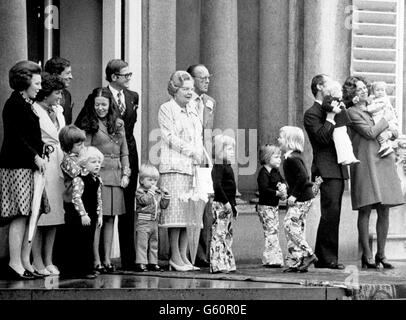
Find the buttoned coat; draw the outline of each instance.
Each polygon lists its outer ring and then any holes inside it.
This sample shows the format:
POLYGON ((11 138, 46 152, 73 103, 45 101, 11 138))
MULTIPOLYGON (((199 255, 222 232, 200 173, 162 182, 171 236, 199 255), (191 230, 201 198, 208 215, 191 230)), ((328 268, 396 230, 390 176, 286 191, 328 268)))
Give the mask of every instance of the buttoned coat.
POLYGON ((96 133, 92 135, 87 132, 85 145, 91 145, 99 149, 104 154, 104 159, 101 167, 100 174, 104 186, 120 186, 122 176, 124 167, 129 167, 128 150, 123 120, 117 118, 117 132, 113 134, 109 134, 105 125, 99 120, 99 129, 96 133))
POLYGON ((49 154, 49 159, 46 163, 45 178, 45 188, 51 210, 48 214, 39 216, 38 226, 46 226, 63 224, 64 222, 63 198, 64 186, 63 174, 60 165, 63 159, 63 152, 60 145, 58 136, 60 129, 65 126, 65 120, 62 106, 58 105, 53 107, 57 119, 59 124, 59 128, 56 127, 49 116, 47 111, 37 103, 33 103, 33 108, 38 115, 41 131, 42 141, 46 144, 50 145, 54 148, 53 152, 49 154))
MULTIPOLYGON (((401 192, 400 180, 397 174, 395 166, 395 156, 393 153, 383 158, 378 155, 378 151, 380 146, 377 140, 378 135, 388 128, 388 123, 384 118, 375 125, 372 118, 366 111, 362 111, 359 107, 352 107, 348 111, 352 123, 351 128, 351 136, 355 156, 361 161, 360 164, 351 166, 351 190, 352 206, 354 210, 370 205, 380 204, 391 206, 397 206, 403 204, 403 196, 401 192)), ((394 132, 396 138, 398 133, 394 132)))

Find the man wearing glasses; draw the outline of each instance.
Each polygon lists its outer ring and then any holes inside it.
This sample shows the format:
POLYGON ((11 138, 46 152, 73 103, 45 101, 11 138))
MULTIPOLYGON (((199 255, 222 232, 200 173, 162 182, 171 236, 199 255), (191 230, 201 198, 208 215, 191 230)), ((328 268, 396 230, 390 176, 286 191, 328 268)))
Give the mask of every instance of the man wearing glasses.
MULTIPOLYGON (((129 90, 129 83, 133 74, 129 70, 128 62, 118 59, 113 59, 108 62, 105 70, 106 80, 109 82, 108 87, 112 94, 117 104, 119 113, 125 125, 126 138, 129 152, 129 157, 131 173, 129 179, 129 184, 124 190, 124 198, 126 210, 125 214, 118 216, 118 229, 120 246, 121 266, 122 270, 135 270, 135 257, 134 228, 135 210, 134 206, 135 200, 135 192, 137 187, 137 183, 139 168, 137 148, 133 132, 135 124, 137 120, 137 111, 139 99, 138 93, 133 91, 129 90)), ((83 108, 76 120, 75 124, 79 124, 83 114, 83 108)))
MULTIPOLYGON (((188 67, 187 71, 194 79, 194 91, 191 99, 190 104, 195 106, 203 128, 203 140, 204 146, 209 154, 210 156, 212 153, 212 135, 214 112, 216 105, 216 101, 207 94, 211 76, 207 68, 202 63, 188 67)), ((206 205, 203 217, 203 228, 200 235, 198 250, 196 260, 196 266, 203 267, 208 267, 209 265, 211 230, 213 221, 211 209, 213 199, 210 197, 208 202, 206 205)))

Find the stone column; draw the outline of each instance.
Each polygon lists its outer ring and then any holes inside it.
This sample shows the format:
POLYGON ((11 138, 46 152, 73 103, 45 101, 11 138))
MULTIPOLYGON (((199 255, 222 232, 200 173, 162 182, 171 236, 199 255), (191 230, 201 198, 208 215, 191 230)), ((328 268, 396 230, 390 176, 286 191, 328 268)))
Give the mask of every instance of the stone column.
POLYGON ((259 6, 259 87, 259 144, 261 145, 266 143, 275 144, 278 136, 280 127, 287 124, 288 104, 288 79, 287 75, 288 65, 288 25, 289 21, 288 14, 288 2, 284 0, 269 1, 267 0, 259 0, 259 6))
MULTIPOLYGON (((349 14, 345 9, 350 6, 352 1, 348 0, 332 0, 327 2, 320 0, 306 0, 304 3, 304 34, 303 63, 303 113, 313 104, 314 98, 311 92, 311 81, 314 76, 321 73, 330 75, 334 79, 343 83, 350 72, 351 44, 351 30, 345 26, 349 14)), ((352 211, 350 195, 348 188, 344 193, 342 205, 340 226, 339 243, 339 261, 357 261, 358 251, 357 213, 352 211)), ((314 247, 320 216, 320 202, 318 198, 314 203, 310 214, 308 215, 307 234, 310 246, 314 247)), ((310 165, 312 159, 312 150, 306 137, 307 143, 305 150, 306 163, 310 165)))
MULTIPOLYGON (((217 109, 215 110, 214 127, 223 130, 232 129, 237 139, 238 119, 238 111, 239 107, 238 102, 239 87, 238 78, 238 32, 237 1, 233 0, 203 0, 201 8, 201 62, 206 65, 213 75, 210 85, 210 94, 217 102, 217 109)), ((234 166, 235 177, 238 177, 238 167, 234 166)))
MULTIPOLYGON (((176 0, 155 0, 153 1, 143 0, 142 4, 143 8, 143 32, 142 36, 143 40, 142 54, 143 58, 142 75, 142 100, 141 104, 144 111, 142 114, 142 146, 140 146, 142 162, 151 161, 154 165, 158 165, 158 155, 159 147, 157 143, 159 136, 158 112, 160 105, 169 100, 170 97, 167 90, 168 82, 171 74, 176 71, 176 0)), ((159 258, 165 260, 169 259, 169 241, 166 229, 160 228, 159 235, 159 258)))
MULTIPOLYGON (((0 10, 2 19, 0 19, 0 45, 0 75, 0 114, 2 114, 4 104, 10 95, 12 90, 9 85, 8 73, 11 67, 18 61, 27 59, 27 31, 26 27, 27 23, 26 18, 26 0, 5 0, 0 2, 0 10)), ((0 227, 0 260, 6 260, 8 255, 8 226, 4 227, 0 227)), ((3 123, 1 119, 0 124, 0 146, 3 141, 3 123)))

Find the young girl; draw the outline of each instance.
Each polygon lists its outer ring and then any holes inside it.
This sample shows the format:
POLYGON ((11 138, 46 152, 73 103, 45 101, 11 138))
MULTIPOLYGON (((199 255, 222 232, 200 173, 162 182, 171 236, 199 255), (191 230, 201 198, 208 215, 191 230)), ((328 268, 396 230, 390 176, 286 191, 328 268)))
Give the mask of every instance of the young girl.
POLYGON ((96 229, 94 248, 95 260, 95 269, 99 272, 104 272, 111 273, 115 271, 115 267, 111 262, 111 256, 113 240, 114 224, 115 215, 121 215, 125 213, 124 193, 123 191, 128 185, 131 172, 129 165, 128 148, 126 140, 124 122, 118 117, 117 108, 110 90, 107 88, 96 88, 85 102, 84 111, 84 116, 80 122, 80 127, 84 129, 86 133, 86 145, 91 145, 99 149, 104 155, 104 160, 100 173, 103 183, 102 193, 103 205, 103 226, 102 230, 96 229), (102 267, 99 251, 100 232, 103 236, 103 242, 104 254, 102 267))
POLYGON ((96 147, 88 147, 82 151, 78 160, 78 164, 81 169, 80 173, 72 180, 72 202, 66 205, 65 222, 67 231, 71 237, 71 242, 66 251, 69 263, 67 274, 76 277, 84 277, 90 279, 96 278, 96 274, 93 270, 93 245, 96 226, 100 228, 103 222, 101 193, 102 183, 99 173, 104 156, 96 147))
MULTIPOLYGON (((394 127, 398 127, 397 115, 391 103, 389 98, 386 93, 386 83, 382 81, 374 82, 371 87, 372 89, 372 94, 370 97, 371 103, 367 106, 367 110, 372 116, 375 124, 379 122, 382 118, 385 113, 387 112, 391 113, 393 118, 390 122, 390 125, 394 127)), ((392 136, 390 130, 386 130, 380 134, 377 139, 381 147, 378 153, 381 157, 385 157, 390 154, 394 152, 390 140, 392 136)))
POLYGON ((232 216, 236 219, 237 216, 235 194, 236 196, 236 185, 233 170, 231 166, 235 159, 235 140, 229 136, 223 135, 218 135, 214 137, 215 157, 215 163, 212 170, 212 175, 214 194, 214 199, 212 207, 214 221, 212 228, 212 235, 210 249, 210 272, 215 273, 222 272, 227 273, 236 270, 235 260, 231 249, 233 240, 233 235, 231 223, 232 216))
POLYGON ((136 228, 136 270, 141 272, 149 270, 152 271, 162 271, 158 264, 158 223, 161 210, 168 207, 170 200, 170 195, 167 189, 163 187, 158 189, 157 184, 159 177, 159 172, 157 168, 151 165, 145 164, 140 166, 139 177, 140 186, 136 192, 136 213, 137 217, 136 228))
POLYGON ((307 170, 302 155, 304 144, 304 135, 302 129, 296 127, 286 126, 281 129, 278 141, 284 154, 284 159, 283 168, 288 187, 288 198, 287 202, 288 208, 284 222, 284 227, 288 248, 288 253, 286 261, 289 268, 284 271, 289 272, 307 272, 308 267, 318 260, 312 249, 307 242, 305 238, 305 228, 307 215, 312 205, 315 194, 318 190, 321 180, 317 178, 315 187, 312 182, 310 182, 307 170))
POLYGON ((287 194, 286 189, 286 184, 279 171, 279 167, 281 162, 281 150, 278 146, 265 145, 260 148, 259 157, 262 167, 257 178, 259 194, 259 202, 257 206, 257 211, 259 218, 264 230, 265 242, 265 248, 263 253, 262 262, 265 267, 272 268, 280 268, 283 264, 283 256, 280 246, 278 234, 279 226, 279 203, 280 199, 286 199, 287 194))

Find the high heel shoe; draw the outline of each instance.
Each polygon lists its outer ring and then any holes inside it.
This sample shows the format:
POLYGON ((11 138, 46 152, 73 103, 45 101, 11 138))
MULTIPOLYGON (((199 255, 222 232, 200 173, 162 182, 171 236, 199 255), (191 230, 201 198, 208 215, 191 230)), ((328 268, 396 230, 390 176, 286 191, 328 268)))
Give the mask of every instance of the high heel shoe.
POLYGON ((372 257, 368 258, 366 258, 363 254, 362 259, 362 268, 372 269, 376 269, 377 267, 377 266, 372 257))
POLYGON ((388 262, 386 257, 380 257, 377 255, 375 255, 375 262, 378 267, 381 263, 384 269, 394 269, 394 266, 388 262))
POLYGON ((185 265, 181 266, 177 265, 170 260, 169 261, 169 269, 171 272, 174 268, 175 271, 183 271, 183 272, 187 271, 191 271, 192 269, 187 265, 185 265))

